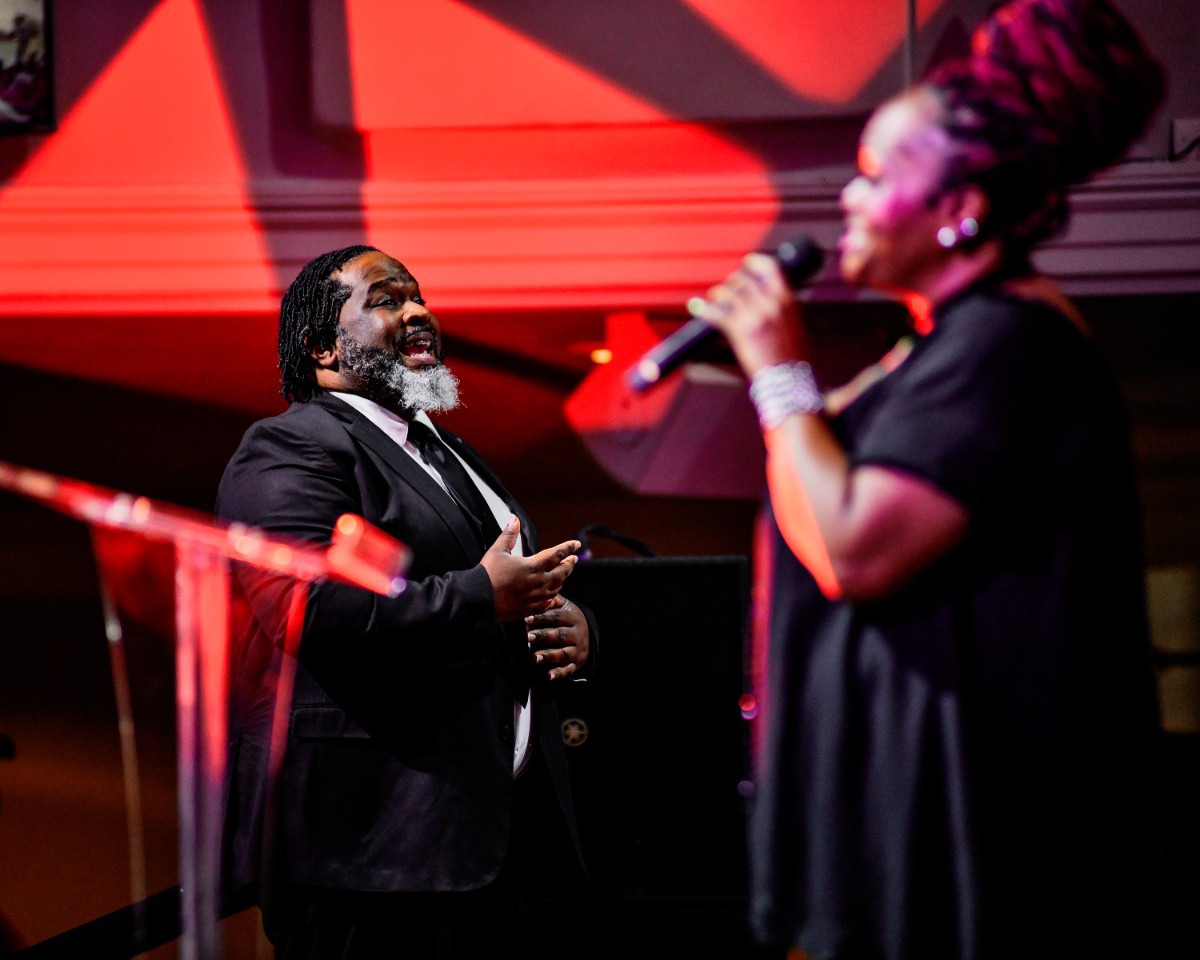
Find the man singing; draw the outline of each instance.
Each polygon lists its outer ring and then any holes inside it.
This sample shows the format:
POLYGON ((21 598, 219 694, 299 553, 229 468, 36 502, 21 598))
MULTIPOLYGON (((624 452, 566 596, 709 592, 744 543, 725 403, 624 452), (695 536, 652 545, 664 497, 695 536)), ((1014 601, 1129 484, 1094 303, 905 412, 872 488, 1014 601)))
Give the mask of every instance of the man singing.
POLYGON ((540 550, 532 524, 486 463, 460 438, 435 426, 429 415, 456 407, 459 382, 443 362, 441 328, 405 265, 371 246, 352 246, 321 255, 305 266, 282 298, 279 331, 279 363, 287 411, 251 425, 223 474, 216 516, 324 545, 341 514, 357 514, 412 550, 406 589, 389 597, 326 579, 311 585, 295 660, 294 688, 285 747, 277 775, 268 776, 271 698, 280 667, 292 584, 276 576, 238 576, 247 626, 235 630, 226 874, 231 890, 257 885, 267 933, 280 960, 303 957, 463 956, 504 945, 526 947, 516 936, 519 900, 557 842, 575 878, 583 879, 582 865, 555 695, 587 668, 596 632, 589 615, 560 593, 577 560, 578 540, 540 550))

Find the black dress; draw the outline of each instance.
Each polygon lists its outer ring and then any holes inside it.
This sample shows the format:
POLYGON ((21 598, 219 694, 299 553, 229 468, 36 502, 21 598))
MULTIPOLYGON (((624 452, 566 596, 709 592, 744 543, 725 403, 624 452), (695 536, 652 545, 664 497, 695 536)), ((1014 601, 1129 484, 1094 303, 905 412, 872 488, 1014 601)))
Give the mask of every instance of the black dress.
POLYGON ((1008 297, 997 284, 984 282, 941 307, 933 332, 917 341, 908 359, 831 421, 853 464, 890 466, 925 479, 967 508, 970 524, 965 542, 888 599, 876 602, 827 602, 772 526, 771 583, 763 707, 751 820, 751 924, 761 942, 803 947, 812 958, 898 959, 1120 956, 1147 935, 1143 912, 1149 767, 1159 724, 1145 608, 1140 518, 1126 420, 1117 385, 1092 342, 1071 321, 1045 304, 1008 297))

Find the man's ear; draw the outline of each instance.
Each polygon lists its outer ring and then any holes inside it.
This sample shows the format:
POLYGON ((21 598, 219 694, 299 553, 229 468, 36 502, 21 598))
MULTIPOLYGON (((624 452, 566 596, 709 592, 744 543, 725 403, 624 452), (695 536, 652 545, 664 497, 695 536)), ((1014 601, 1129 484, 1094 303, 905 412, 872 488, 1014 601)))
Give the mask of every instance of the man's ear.
POLYGON ((313 345, 311 338, 306 338, 306 344, 309 354, 318 367, 325 369, 336 369, 338 361, 338 355, 336 345, 336 341, 332 344, 327 346, 313 345))

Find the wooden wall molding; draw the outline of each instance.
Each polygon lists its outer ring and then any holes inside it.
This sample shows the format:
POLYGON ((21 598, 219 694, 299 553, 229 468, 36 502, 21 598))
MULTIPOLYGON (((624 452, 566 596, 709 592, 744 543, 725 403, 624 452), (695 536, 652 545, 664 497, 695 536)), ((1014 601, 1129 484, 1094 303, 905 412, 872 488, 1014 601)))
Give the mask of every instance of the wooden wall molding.
MULTIPOLYGON (((311 255, 365 238, 405 259, 445 309, 674 309, 722 276, 741 254, 804 231, 831 248, 841 227, 838 196, 851 171, 832 168, 788 174, 618 179, 412 183, 285 180, 234 185, 12 186, 0 192, 5 231, 0 240, 0 315, 275 312, 281 289, 311 255)), ((1070 231, 1042 253, 1041 264, 1074 294, 1200 292, 1200 162, 1131 162, 1077 191, 1070 231)), ((827 281, 813 295, 851 300, 855 293, 827 281)))

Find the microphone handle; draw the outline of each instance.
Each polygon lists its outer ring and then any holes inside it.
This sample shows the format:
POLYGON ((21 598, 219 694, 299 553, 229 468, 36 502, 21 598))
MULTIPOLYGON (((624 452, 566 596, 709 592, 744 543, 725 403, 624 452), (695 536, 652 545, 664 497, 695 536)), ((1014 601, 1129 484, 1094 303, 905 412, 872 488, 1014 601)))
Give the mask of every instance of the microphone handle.
POLYGON ((649 350, 627 374, 627 383, 634 390, 642 393, 678 364, 695 347, 715 334, 718 329, 707 321, 700 318, 693 318, 649 350))

